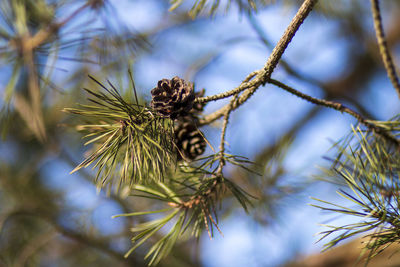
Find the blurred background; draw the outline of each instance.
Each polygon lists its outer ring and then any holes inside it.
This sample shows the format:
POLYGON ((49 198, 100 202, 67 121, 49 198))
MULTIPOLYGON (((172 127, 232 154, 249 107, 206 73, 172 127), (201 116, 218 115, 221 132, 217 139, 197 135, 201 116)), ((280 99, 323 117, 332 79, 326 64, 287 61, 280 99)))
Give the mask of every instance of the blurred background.
MULTIPOLYGON (((1 0, 0 6, 0 128, 2 136, 0 144, 0 266, 145 266, 144 256, 151 243, 141 247, 127 259, 122 256, 131 247, 129 227, 136 222, 129 218, 110 218, 115 214, 152 209, 152 202, 97 191, 93 182, 94 170, 85 169, 73 174, 68 173, 84 159, 86 148, 80 134, 74 128, 77 118, 61 111, 66 107, 73 107, 85 101, 87 95, 82 88, 101 90, 87 75, 92 75, 102 82, 109 80, 128 98, 133 98, 128 69, 132 70, 138 92, 148 102, 151 98, 150 91, 160 79, 178 76, 195 83, 196 90, 206 88, 206 96, 236 88, 250 72, 262 68, 272 49, 287 27, 302 1, 263 1, 256 12, 246 12, 246 0, 232 1, 228 10, 228 1, 221 1, 220 8, 210 17, 206 9, 194 19, 188 13, 194 1, 186 1, 175 10, 169 11, 170 1, 153 0, 1 0)), ((314 179, 320 172, 318 166, 330 166, 323 157, 335 153, 328 149, 349 132, 355 119, 335 111, 316 107, 271 85, 266 85, 232 115, 227 134, 227 152, 247 157, 258 164, 263 175, 258 176, 233 168, 229 169, 230 176, 245 189, 258 197, 250 214, 246 214, 236 202, 226 199, 220 211, 220 227, 223 233, 210 240, 206 232, 199 240, 180 240, 168 257, 161 262, 159 266, 345 266, 345 258, 359 254, 335 254, 337 259, 343 259, 341 265, 330 265, 321 261, 320 265, 311 264, 307 255, 320 253, 323 244, 315 234, 324 229, 318 223, 338 223, 349 218, 334 218, 309 205, 311 196, 337 202, 336 186, 314 179)), ((337 101, 351 107, 369 119, 386 120, 399 113, 398 98, 387 77, 377 47, 369 1, 361 0, 321 0, 297 33, 272 77, 313 96, 337 101)), ((383 20, 389 47, 398 66, 400 61, 400 1, 386 0, 381 3, 383 20)), ((218 148, 221 121, 202 129, 212 145, 218 148)), ((204 114, 211 113, 228 102, 223 100, 207 104, 204 114)))

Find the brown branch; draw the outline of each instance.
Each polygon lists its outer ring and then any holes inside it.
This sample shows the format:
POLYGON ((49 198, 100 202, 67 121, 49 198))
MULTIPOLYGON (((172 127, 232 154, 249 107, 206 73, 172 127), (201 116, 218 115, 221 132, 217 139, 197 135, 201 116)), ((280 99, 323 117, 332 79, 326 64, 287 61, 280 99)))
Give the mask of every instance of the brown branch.
POLYGON ((16 109, 24 120, 27 125, 41 142, 44 142, 46 139, 46 133, 42 111, 40 90, 37 72, 35 67, 33 50, 29 47, 29 40, 31 39, 29 34, 26 34, 19 39, 15 40, 15 44, 21 54, 24 64, 28 71, 28 80, 29 102, 19 93, 15 93, 15 100, 14 104, 16 109))
MULTIPOLYGON (((214 180, 210 186, 206 191, 199 194, 194 195, 188 200, 183 202, 178 206, 181 206, 183 208, 189 208, 189 209, 193 208, 193 206, 199 205, 205 199, 209 198, 216 190, 216 188, 218 184, 217 180, 214 180)), ((176 206, 176 204, 173 205, 176 206)))
MULTIPOLYGON (((190 209, 194 206, 201 205, 201 208, 205 215, 204 218, 206 227, 211 240, 211 235, 209 226, 207 222, 206 213, 206 209, 205 205, 206 199, 212 198, 212 196, 217 190, 218 185, 222 184, 224 180, 222 171, 226 163, 224 159, 225 145, 225 139, 227 126, 229 121, 229 117, 232 109, 228 109, 225 114, 222 128, 221 135, 219 150, 218 154, 219 164, 214 176, 214 180, 207 190, 200 194, 193 195, 189 200, 182 203, 180 205, 181 208, 190 209)), ((212 223, 222 235, 222 233, 214 219, 212 217, 210 213, 207 214, 209 218, 212 223)), ((230 102, 230 106, 237 98, 236 94, 230 102)), ((251 73, 247 78, 251 79, 251 73)))
POLYGON ((379 2, 378 0, 371 0, 371 7, 373 16, 374 26, 381 56, 384 63, 385 68, 389 78, 390 78, 392 84, 396 90, 396 91, 400 99, 400 83, 396 73, 395 67, 389 51, 384 32, 381 15, 380 13, 379 2))
POLYGON ((259 75, 260 70, 251 73, 245 78, 239 86, 232 90, 228 91, 218 94, 210 96, 197 98, 195 99, 195 103, 203 103, 211 101, 214 101, 226 98, 239 93, 244 90, 250 88, 251 86, 248 82, 253 79, 258 73, 259 75))
POLYGON ((343 113, 347 113, 357 119, 357 121, 369 128, 372 131, 388 140, 392 142, 400 149, 400 141, 392 135, 383 129, 375 125, 370 122, 357 112, 339 103, 327 100, 315 98, 305 94, 297 90, 278 81, 273 79, 269 79, 269 83, 273 84, 285 90, 286 91, 303 99, 317 105, 323 106, 337 110, 343 113))
POLYGON ((90 1, 76 10, 69 16, 60 22, 53 22, 48 27, 40 29, 33 37, 28 32, 10 41, 9 45, 17 50, 21 55, 28 70, 29 103, 21 94, 16 94, 15 99, 15 106, 18 111, 28 126, 34 133, 38 139, 43 143, 46 139, 46 133, 42 111, 40 89, 38 77, 34 62, 34 49, 42 44, 58 31, 58 29, 70 21, 87 7, 90 5, 90 1))
MULTIPOLYGON (((302 23, 311 11, 317 0, 305 0, 304 2, 276 46, 273 50, 263 69, 250 73, 238 87, 230 91, 215 95, 201 98, 197 98, 195 102, 201 103, 210 101, 214 101, 236 95, 229 104, 200 121, 202 125, 210 123, 222 116, 226 116, 223 123, 221 138, 220 151, 222 154, 224 150, 225 134, 230 112, 232 111, 242 104, 262 85, 269 81, 271 75, 287 47, 302 23), (244 90, 244 92, 239 98, 238 94, 244 90)), ((216 179, 214 182, 206 192, 192 197, 187 201, 181 204, 181 208, 191 208, 196 205, 203 203, 204 199, 210 196, 215 191, 218 184, 219 184, 216 179)), ((220 165, 217 173, 222 172, 223 161, 220 161, 220 165)), ((206 226, 209 232, 209 229, 206 221, 206 226)))
POLYGON ((243 94, 235 101, 232 104, 230 103, 213 113, 208 115, 203 120, 199 121, 201 125, 208 124, 214 121, 224 115, 228 109, 234 110, 250 98, 259 87, 267 82, 282 56, 284 52, 305 19, 307 17, 318 0, 305 0, 294 17, 281 38, 270 55, 264 67, 256 72, 256 76, 250 81, 243 81, 240 86, 230 91, 223 93, 218 96, 214 96, 207 99, 199 99, 198 102, 203 102, 218 99, 218 97, 226 97, 243 91, 243 94))
MULTIPOLYGON (((225 145, 225 139, 227 127, 229 121, 229 117, 232 110, 232 108, 229 108, 226 112, 224 116, 223 124, 221 133, 221 137, 219 149, 219 164, 218 169, 216 172, 217 181, 220 182, 222 181, 222 174, 223 168, 226 164, 224 159, 225 145)), ((236 100, 238 96, 237 93, 232 99, 230 102, 230 106, 232 107, 233 104, 236 100)))

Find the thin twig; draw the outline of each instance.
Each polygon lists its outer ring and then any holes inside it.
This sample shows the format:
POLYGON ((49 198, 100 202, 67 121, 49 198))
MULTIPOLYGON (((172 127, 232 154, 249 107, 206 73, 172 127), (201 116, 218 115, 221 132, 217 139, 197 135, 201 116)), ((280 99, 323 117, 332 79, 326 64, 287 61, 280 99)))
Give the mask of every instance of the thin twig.
MULTIPOLYGON (((284 52, 306 17, 307 17, 318 0, 305 0, 294 17, 281 38, 273 50, 263 68, 254 72, 258 74, 250 81, 242 82, 240 86, 230 91, 218 95, 223 98, 244 91, 242 95, 231 105, 230 103, 213 113, 208 115, 203 120, 199 121, 201 125, 208 124, 214 121, 224 115, 228 109, 234 110, 249 99, 259 87, 267 82, 282 56, 284 52)), ((207 99, 208 101, 216 99, 214 98, 207 99)), ((204 101, 199 99, 198 101, 204 101)))
MULTIPOLYGON (((229 117, 231 110, 229 109, 226 113, 224 117, 222 129, 221 133, 221 137, 219 149, 219 153, 221 154, 221 158, 225 150, 225 141, 226 131, 229 119, 229 117)), ((233 101, 232 99, 231 104, 233 101)))
MULTIPOLYGON (((224 180, 222 170, 226 163, 224 159, 225 145, 225 141, 226 131, 229 120, 229 116, 232 110, 232 107, 226 111, 224 118, 221 134, 221 138, 220 143, 218 156, 219 160, 218 168, 215 173, 214 180, 207 190, 204 193, 193 195, 189 200, 182 203, 180 207, 187 209, 187 208, 191 209, 196 205, 201 205, 201 208, 204 214, 204 220, 207 231, 209 235, 210 239, 212 239, 212 236, 208 222, 207 215, 211 222, 222 235, 223 235, 216 222, 207 208, 205 204, 207 199, 211 198, 213 194, 216 194, 217 188, 224 180)), ((230 108, 232 105, 239 95, 237 93, 230 102, 230 108)), ((253 78, 249 74, 248 79, 253 78)), ((211 205, 213 208, 215 206, 211 205)))
POLYGON ((238 96, 238 94, 236 94, 232 99, 230 102, 230 107, 226 112, 224 116, 223 124, 221 133, 221 137, 219 149, 219 164, 218 169, 216 172, 217 179, 220 183, 222 176, 222 171, 225 164, 224 156, 225 150, 225 141, 227 126, 229 121, 229 117, 232 110, 233 103, 237 100, 238 96))
MULTIPOLYGON (((196 99, 196 102, 205 102, 224 98, 235 95, 228 105, 225 106, 216 112, 210 115, 200 123, 204 124, 212 122, 222 116, 225 116, 224 119, 221 136, 220 151, 220 159, 216 177, 222 177, 222 169, 225 164, 223 160, 223 156, 225 149, 225 139, 226 129, 229 119, 230 112, 231 112, 247 100, 260 86, 268 81, 272 73, 279 61, 283 53, 304 20, 308 15, 317 1, 318 0, 305 0, 303 4, 280 40, 272 52, 263 69, 250 73, 241 84, 240 86, 230 91, 214 96, 196 99), (240 96, 239 93, 243 91, 245 92, 240 96)), ((193 196, 191 199, 181 204, 183 208, 190 208, 197 204, 202 202, 202 200, 208 197, 215 192, 217 185, 224 180, 215 179, 214 181, 208 190, 202 194, 193 196)), ((207 221, 206 223, 207 229, 208 229, 207 221)))
POLYGON ((400 84, 399 79, 397 76, 395 67, 389 51, 384 32, 382 22, 382 18, 380 13, 379 2, 378 0, 371 0, 371 7, 373 16, 374 26, 381 56, 388 75, 400 99, 400 84))
POLYGON ((357 121, 369 128, 371 130, 380 135, 386 139, 392 142, 399 148, 400 146, 400 141, 392 135, 383 129, 371 123, 360 114, 357 112, 343 105, 343 104, 327 100, 315 98, 301 92, 289 86, 278 81, 273 79, 269 79, 269 83, 273 84, 289 92, 290 93, 310 102, 317 105, 323 106, 337 110, 343 113, 347 113, 357 119, 357 121))
POLYGON ((249 74, 242 82, 238 87, 232 90, 218 94, 210 96, 204 97, 200 97, 195 99, 195 103, 203 103, 207 102, 214 101, 226 98, 238 93, 246 89, 250 88, 251 85, 247 83, 254 78, 260 71, 258 70, 259 71, 254 71, 249 74))

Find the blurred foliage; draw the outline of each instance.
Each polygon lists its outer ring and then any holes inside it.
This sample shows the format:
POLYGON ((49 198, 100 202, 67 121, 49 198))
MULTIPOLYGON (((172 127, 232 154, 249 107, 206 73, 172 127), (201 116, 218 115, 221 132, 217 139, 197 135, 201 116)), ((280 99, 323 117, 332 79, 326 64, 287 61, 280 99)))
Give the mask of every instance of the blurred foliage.
MULTIPOLYGON (((208 15, 215 15, 215 14, 221 6, 221 0, 211 0, 213 1, 205 0, 188 1, 182 0, 171 0, 171 6, 168 10, 173 11, 181 5, 186 2, 194 2, 189 10, 189 14, 192 18, 196 18, 201 12, 207 12, 208 15)), ((276 0, 228 0, 224 8, 227 13, 234 2, 237 6, 240 12, 246 12, 250 13, 257 10, 259 8, 272 3, 276 2, 276 0)))
MULTIPOLYGON (((106 175, 111 168, 124 172, 121 164, 111 165, 112 159, 103 158, 94 141, 105 141, 108 135, 118 135, 126 153, 131 153, 122 134, 135 129, 128 115, 146 116, 149 91, 157 82, 147 80, 165 71, 166 62, 171 70, 190 73, 191 77, 202 78, 205 73, 217 81, 222 79, 213 67, 230 69, 236 66, 219 65, 221 55, 230 49, 244 45, 243 41, 258 38, 263 49, 270 51, 272 42, 261 16, 272 8, 285 10, 299 7, 299 1, 149 1, 153 12, 146 19, 137 15, 136 9, 145 5, 143 1, 81 0, 2 0, 0 5, 0 128, 2 135, 0 149, 0 266, 141 266, 152 262, 164 266, 202 266, 200 247, 190 236, 204 242, 223 226, 223 221, 246 210, 257 223, 267 227, 283 214, 283 210, 295 207, 303 189, 311 186, 309 181, 294 183, 292 179, 300 176, 288 172, 286 157, 303 131, 322 114, 322 109, 317 108, 298 114, 280 137, 270 142, 260 142, 258 150, 251 153, 250 158, 256 164, 248 166, 248 159, 222 153, 227 165, 220 177, 224 182, 215 187, 213 172, 218 172, 222 160, 220 151, 208 152, 208 156, 191 164, 174 164, 174 158, 162 163, 174 166, 174 172, 163 170, 168 186, 160 179, 152 179, 146 183, 127 183, 132 187, 93 196, 96 173, 84 167, 72 175, 67 174, 73 169, 92 165, 99 158, 105 173, 100 172, 97 187, 105 181, 117 186, 120 176, 115 173, 111 178, 106 175), (197 45, 206 41, 202 33, 213 29, 215 21, 224 23, 235 10, 251 15, 248 32, 207 35, 207 41, 216 45, 197 45), (89 135, 88 152, 83 151, 82 142, 72 126, 84 124, 92 126, 79 129, 101 135, 89 135), (69 110, 73 113, 92 112, 95 116, 87 121, 75 114, 61 112, 66 108, 76 107, 78 101, 82 106, 69 110), (125 214, 117 219, 95 217, 99 213, 107 213, 106 205, 112 205, 112 214, 125 214), (172 39, 178 48, 185 35, 193 39, 183 42, 189 51, 176 51, 170 47, 172 39), (138 95, 133 97, 133 86, 126 72, 131 67, 134 71, 138 95), (198 204, 199 196, 208 192, 213 194, 208 203, 198 204), (119 14, 127 5, 135 15, 129 18, 119 14), (118 117, 101 117, 114 111, 117 102, 118 117), (132 246, 132 233, 135 251, 125 258, 125 254, 132 246), (99 83, 95 86, 87 74, 93 75, 99 83), (108 92, 101 86, 106 79, 113 81, 106 85, 108 92), (88 95, 94 101, 85 102, 88 95), (213 15, 211 19, 200 14, 213 15)), ((333 177, 344 186, 341 195, 356 205, 345 207, 321 207, 330 211, 359 216, 362 220, 357 224, 344 227, 333 226, 327 233, 345 230, 344 234, 333 240, 328 246, 374 226, 379 231, 369 234, 372 239, 367 245, 374 253, 395 240, 398 214, 398 152, 388 142, 365 129, 355 128, 354 132, 337 145, 339 155, 323 177, 333 177)), ((302 65, 286 57, 279 68, 286 77, 316 89, 321 97, 346 103, 368 118, 373 119, 381 107, 369 106, 364 99, 372 96, 368 88, 383 71, 373 30, 369 23, 370 11, 365 1, 342 1, 338 4, 325 0, 321 0, 309 19, 330 24, 335 29, 329 40, 344 42, 343 68, 327 80, 303 71, 302 65)), ((400 43, 399 1, 382 1, 382 10, 386 23, 388 46, 393 49, 400 43)), ((373 121, 374 124, 388 131, 397 131, 398 121, 373 121)), ((166 151, 159 149, 160 154, 138 156, 137 160, 143 161, 168 157, 168 145, 166 151)), ((138 129, 153 138, 168 143, 168 135, 138 129)), ((170 130, 169 122, 156 118, 153 122, 170 130)), ((205 137, 214 145, 213 124, 205 137)), ((232 142, 230 154, 241 154, 232 142)), ((313 37, 312 27, 301 29, 313 37)), ((233 79, 239 74, 233 71, 226 79, 233 79)), ((148 165, 141 173, 148 173, 154 166, 148 165)), ((240 73, 244 79, 249 73, 240 73)), ((282 16, 290 15, 282 10, 282 16)))

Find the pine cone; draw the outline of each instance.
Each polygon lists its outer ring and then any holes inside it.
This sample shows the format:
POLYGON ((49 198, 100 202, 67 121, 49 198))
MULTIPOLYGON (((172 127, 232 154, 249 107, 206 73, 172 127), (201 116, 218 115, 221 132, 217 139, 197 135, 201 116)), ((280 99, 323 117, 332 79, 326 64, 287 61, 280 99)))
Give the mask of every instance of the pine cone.
POLYGON ((170 117, 172 119, 183 116, 187 115, 192 108, 195 97, 193 86, 191 83, 187 83, 182 79, 176 76, 170 80, 168 79, 163 79, 158 82, 157 87, 151 90, 152 97, 151 106, 156 112, 162 116, 166 117, 170 117))
POLYGON ((183 120, 185 121, 179 120, 175 125, 174 130, 176 145, 178 150, 178 160, 182 160, 182 155, 184 160, 193 160, 200 155, 204 153, 206 146, 206 142, 202 134, 196 125, 194 120, 193 119, 189 120, 183 120))

